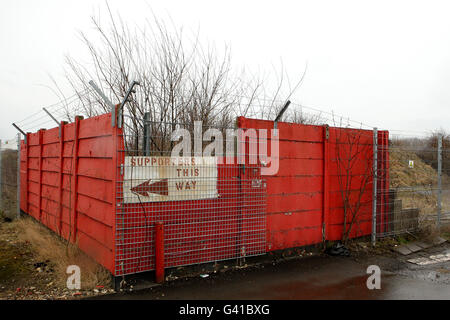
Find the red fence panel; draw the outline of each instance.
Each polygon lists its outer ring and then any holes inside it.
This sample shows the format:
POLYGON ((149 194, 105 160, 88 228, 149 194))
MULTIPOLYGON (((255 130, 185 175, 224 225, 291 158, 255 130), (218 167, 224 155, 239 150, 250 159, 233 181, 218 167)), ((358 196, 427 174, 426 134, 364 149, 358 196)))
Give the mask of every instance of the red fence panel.
MULTIPOLYGON (((350 238, 371 234, 372 219, 373 135, 371 130, 360 130, 279 122, 278 126, 279 134, 279 169, 277 174, 265 177, 267 181, 267 251, 275 250, 319 243, 324 240, 341 240, 345 230, 350 238)), ((237 125, 243 129, 262 129, 271 130, 275 127, 273 121, 251 119, 240 117, 237 125)), ((384 144, 384 148, 379 149, 379 157, 387 157, 388 132, 380 132, 379 144, 384 144)), ((387 212, 387 199, 379 196, 379 203, 385 217, 387 212)), ((379 176, 379 185, 388 188, 388 175, 379 176)))
POLYGON ((71 124, 61 123, 61 129, 55 128, 27 134, 27 143, 22 140, 21 147, 21 210, 25 212, 64 238, 77 244, 81 249, 113 273, 113 249, 114 245, 113 236, 114 213, 113 208, 114 196, 113 182, 115 178, 115 173, 112 157, 115 151, 113 143, 113 128, 111 128, 111 114, 99 116, 83 120, 77 118, 76 122, 71 124))
MULTIPOLYGON (((273 176, 266 176, 267 186, 267 250, 269 251, 306 245, 322 241, 322 229, 323 181, 324 177, 323 172, 323 128, 316 126, 303 126, 286 123, 278 123, 279 135, 279 172, 273 176)), ((238 126, 243 129, 263 129, 272 130, 274 125, 273 121, 256 120, 239 117, 238 126)), ((266 144, 271 145, 270 138, 266 144)), ((267 153, 271 153, 270 146, 267 153)))
MULTIPOLYGON (((270 251, 314 244, 327 240, 339 240, 348 229, 350 238, 371 234, 372 221, 373 131, 286 123, 278 123, 279 155, 279 169, 276 174, 262 177, 260 169, 264 164, 259 162, 255 165, 217 164, 217 197, 204 199, 133 203, 124 202, 124 173, 125 157, 129 155, 124 145, 123 130, 111 127, 111 113, 83 120, 78 118, 73 124, 61 123, 61 127, 27 134, 27 143, 21 142, 21 209, 64 238, 74 243, 115 275, 122 275, 155 269, 155 223, 162 222, 164 226, 164 266, 171 267, 259 254, 270 251), (357 205, 358 210, 354 219, 349 213, 357 205)), ((385 191, 389 187, 388 162, 388 132, 382 130, 378 135, 379 153, 379 173, 378 188, 385 191)), ((378 192, 377 200, 378 216, 378 228, 385 231, 388 227, 388 197, 378 192)), ((273 129, 274 122, 240 117, 237 126, 242 129, 273 129)), ((251 140, 242 144, 247 152, 254 147, 251 140)), ((271 137, 267 141, 267 152, 271 155, 271 137)))
MULTIPOLYGON (((115 274, 120 275, 155 270, 155 225, 160 222, 164 225, 164 267, 169 267, 196 264, 233 258, 241 255, 242 246, 246 248, 243 256, 251 256, 265 251, 265 247, 260 248, 257 244, 265 242, 263 229, 258 229, 264 208, 261 199, 264 195, 263 188, 256 189, 251 186, 253 178, 258 177, 259 171, 255 174, 252 167, 240 168, 235 165, 219 164, 217 180, 217 198, 200 200, 186 200, 151 202, 141 201, 137 203, 125 203, 127 197, 123 192, 124 185, 120 183, 118 198, 118 205, 116 233, 116 267, 115 274)), ((142 180, 142 177, 135 177, 136 181, 142 180)))

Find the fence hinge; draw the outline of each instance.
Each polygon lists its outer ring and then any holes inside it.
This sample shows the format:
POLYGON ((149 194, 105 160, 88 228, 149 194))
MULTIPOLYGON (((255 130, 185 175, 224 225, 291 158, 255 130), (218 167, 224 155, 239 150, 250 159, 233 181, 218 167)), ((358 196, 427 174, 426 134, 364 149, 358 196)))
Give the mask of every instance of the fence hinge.
POLYGON ((326 123, 325 128, 325 139, 328 140, 329 138, 329 127, 326 123))

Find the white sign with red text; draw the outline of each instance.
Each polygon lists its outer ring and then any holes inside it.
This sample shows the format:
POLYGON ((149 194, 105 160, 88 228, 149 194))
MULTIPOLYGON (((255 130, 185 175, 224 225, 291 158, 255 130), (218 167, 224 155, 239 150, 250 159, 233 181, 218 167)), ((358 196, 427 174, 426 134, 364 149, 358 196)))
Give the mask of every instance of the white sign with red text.
POLYGON ((125 156, 123 179, 123 197, 124 203, 155 202, 188 200, 209 199, 218 197, 217 186, 217 179, 218 173, 216 157, 163 157, 141 156, 125 156))

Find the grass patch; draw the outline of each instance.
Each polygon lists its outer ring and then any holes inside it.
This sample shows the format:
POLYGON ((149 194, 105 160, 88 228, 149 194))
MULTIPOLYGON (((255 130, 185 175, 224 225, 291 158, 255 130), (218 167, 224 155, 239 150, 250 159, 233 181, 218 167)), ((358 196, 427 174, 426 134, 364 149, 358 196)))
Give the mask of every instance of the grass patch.
POLYGON ((398 237, 397 235, 397 240, 399 244, 406 244, 410 241, 404 237, 400 235, 398 237))
POLYGON ((15 246, 5 241, 0 241, 0 282, 3 283, 7 282, 14 278, 20 277, 29 274, 32 270, 26 263, 26 257, 24 254, 23 249, 15 246))
POLYGON ((440 232, 441 230, 441 237, 445 238, 446 240, 450 240, 450 225, 444 225, 443 227, 442 225, 440 232))
POLYGON ((0 191, 2 198, 2 215, 11 219, 14 219, 17 213, 16 199, 17 195, 17 150, 1 150, 2 161, 0 170, 2 170, 2 174, 1 176, 2 180, 0 186, 0 191))
POLYGON ((54 270, 55 278, 58 285, 62 287, 66 286, 67 277, 66 270, 69 265, 76 265, 80 267, 81 273, 81 282, 82 290, 89 290, 94 288, 98 285, 106 286, 110 286, 110 276, 109 272, 91 258, 82 252, 76 245, 68 243, 62 240, 52 232, 32 219, 27 217, 15 221, 10 224, 12 227, 17 229, 19 239, 24 242, 29 243, 36 258, 41 261, 48 261, 49 266, 54 270))

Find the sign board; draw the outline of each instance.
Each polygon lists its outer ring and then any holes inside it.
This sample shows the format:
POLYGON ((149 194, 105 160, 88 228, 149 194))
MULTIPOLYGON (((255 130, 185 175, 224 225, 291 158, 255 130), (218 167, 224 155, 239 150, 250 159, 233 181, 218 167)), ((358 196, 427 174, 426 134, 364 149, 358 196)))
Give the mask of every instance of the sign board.
POLYGON ((216 157, 158 157, 136 156, 127 156, 124 161, 123 190, 124 203, 156 202, 167 201, 192 200, 218 198, 217 185, 217 179, 218 173, 216 157))
POLYGON ((413 160, 409 160, 408 166, 410 167, 408 168, 414 168, 414 161, 413 160))

